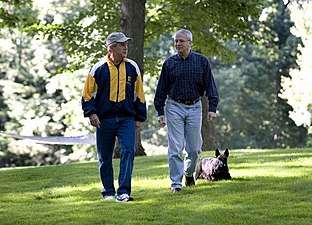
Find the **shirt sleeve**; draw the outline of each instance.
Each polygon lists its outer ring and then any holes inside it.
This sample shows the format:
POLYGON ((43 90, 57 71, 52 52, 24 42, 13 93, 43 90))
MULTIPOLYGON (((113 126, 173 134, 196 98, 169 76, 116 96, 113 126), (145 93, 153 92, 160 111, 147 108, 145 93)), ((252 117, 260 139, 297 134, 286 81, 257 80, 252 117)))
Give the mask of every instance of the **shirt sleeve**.
POLYGON ((165 102, 167 98, 168 88, 168 75, 167 71, 166 62, 165 62, 162 67, 157 86, 154 101, 154 106, 157 112, 158 112, 158 116, 163 116, 164 114, 164 110, 165 102))
POLYGON ((212 73, 210 64, 208 60, 207 59, 206 72, 206 77, 205 75, 206 80, 205 85, 205 89, 206 95, 208 99, 208 111, 211 112, 216 112, 219 101, 219 95, 214 78, 212 73))

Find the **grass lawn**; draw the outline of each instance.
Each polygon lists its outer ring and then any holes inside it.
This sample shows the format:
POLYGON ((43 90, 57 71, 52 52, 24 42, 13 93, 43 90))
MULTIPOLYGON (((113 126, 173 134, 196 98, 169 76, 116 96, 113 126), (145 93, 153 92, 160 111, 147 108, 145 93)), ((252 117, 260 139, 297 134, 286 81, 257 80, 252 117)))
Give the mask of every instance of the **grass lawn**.
MULTIPOLYGON (((102 187, 100 183, 97 167, 97 162, 77 163, 63 165, 40 167, 30 167, 7 169, 0 169, 0 224, 29 224, 33 225, 54 224, 106 224, 110 225, 121 224, 185 224, 226 225, 230 224, 245 225, 308 225, 312 224, 312 149, 266 149, 260 150, 255 149, 251 150, 230 150, 230 156, 228 160, 230 172, 234 180, 228 181, 209 182, 204 180, 196 180, 196 186, 190 187, 184 187, 182 193, 172 194, 170 190, 170 181, 168 173, 167 156, 136 157, 133 179, 132 195, 136 201, 125 203, 116 203, 112 201, 104 201, 100 193, 102 187)), ((119 160, 115 160, 115 177, 117 180, 119 160)), ((214 156, 214 152, 203 152, 202 157, 214 156)))

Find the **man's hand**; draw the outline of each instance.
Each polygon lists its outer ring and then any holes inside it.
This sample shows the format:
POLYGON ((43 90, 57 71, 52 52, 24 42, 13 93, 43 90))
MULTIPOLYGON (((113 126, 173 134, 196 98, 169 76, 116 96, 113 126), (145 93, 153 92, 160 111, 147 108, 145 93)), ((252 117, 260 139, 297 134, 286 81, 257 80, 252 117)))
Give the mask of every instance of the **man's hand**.
POLYGON ((98 116, 96 115, 98 114, 93 114, 89 117, 91 125, 96 127, 99 128, 100 128, 100 124, 101 124, 98 116))
POLYGON ((135 121, 136 129, 138 129, 142 126, 142 122, 138 121, 135 121))
POLYGON ((165 118, 164 114, 163 116, 159 116, 158 118, 158 122, 160 125, 161 126, 166 126, 165 118))
POLYGON ((207 115, 207 121, 209 122, 214 120, 217 116, 217 114, 213 112, 208 112, 207 115))

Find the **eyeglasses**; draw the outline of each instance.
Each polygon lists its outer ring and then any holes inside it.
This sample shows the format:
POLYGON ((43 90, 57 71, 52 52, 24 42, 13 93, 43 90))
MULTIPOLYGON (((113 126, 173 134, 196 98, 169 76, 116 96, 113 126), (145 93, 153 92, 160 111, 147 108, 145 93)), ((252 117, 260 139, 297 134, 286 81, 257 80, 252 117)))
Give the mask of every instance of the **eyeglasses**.
POLYGON ((179 42, 183 44, 184 43, 189 41, 191 40, 178 39, 174 39, 175 44, 176 43, 180 43, 179 42))

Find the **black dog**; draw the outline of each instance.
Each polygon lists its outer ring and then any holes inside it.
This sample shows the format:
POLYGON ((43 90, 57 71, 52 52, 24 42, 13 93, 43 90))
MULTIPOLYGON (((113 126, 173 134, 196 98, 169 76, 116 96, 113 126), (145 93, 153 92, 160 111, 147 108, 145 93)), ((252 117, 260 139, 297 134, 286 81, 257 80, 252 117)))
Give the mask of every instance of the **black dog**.
POLYGON ((218 149, 216 149, 215 154, 216 158, 202 158, 198 164, 196 170, 195 177, 196 181, 198 179, 206 179, 210 181, 215 181, 223 179, 229 180, 232 179, 228 169, 227 160, 229 153, 228 149, 224 150, 226 151, 222 155, 218 149))

